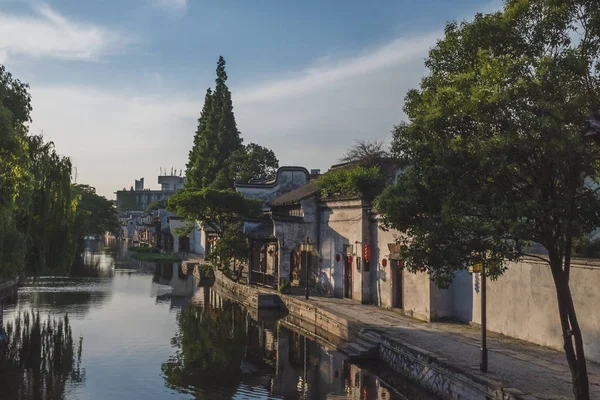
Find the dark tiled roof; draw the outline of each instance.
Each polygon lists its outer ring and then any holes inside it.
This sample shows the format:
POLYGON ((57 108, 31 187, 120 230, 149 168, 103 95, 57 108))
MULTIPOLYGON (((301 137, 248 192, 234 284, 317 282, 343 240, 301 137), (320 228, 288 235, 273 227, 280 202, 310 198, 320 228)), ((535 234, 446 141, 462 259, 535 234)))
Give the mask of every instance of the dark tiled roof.
POLYGON ((315 184, 311 182, 284 194, 272 200, 272 201, 268 203, 272 206, 282 206, 298 204, 300 201, 313 196, 317 193, 318 190, 315 184))

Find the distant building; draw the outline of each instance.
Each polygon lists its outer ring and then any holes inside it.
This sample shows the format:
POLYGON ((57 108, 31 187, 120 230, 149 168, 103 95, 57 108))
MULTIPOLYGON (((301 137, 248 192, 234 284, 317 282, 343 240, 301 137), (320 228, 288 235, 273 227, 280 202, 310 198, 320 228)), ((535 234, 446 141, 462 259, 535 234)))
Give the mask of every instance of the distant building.
POLYGON ((129 190, 125 189, 116 192, 116 205, 119 211, 145 211, 148 206, 154 201, 168 198, 177 191, 183 188, 185 181, 185 177, 173 175, 162 175, 158 176, 158 182, 162 187, 159 189, 144 189, 144 178, 135 181, 135 188, 133 185, 129 190))

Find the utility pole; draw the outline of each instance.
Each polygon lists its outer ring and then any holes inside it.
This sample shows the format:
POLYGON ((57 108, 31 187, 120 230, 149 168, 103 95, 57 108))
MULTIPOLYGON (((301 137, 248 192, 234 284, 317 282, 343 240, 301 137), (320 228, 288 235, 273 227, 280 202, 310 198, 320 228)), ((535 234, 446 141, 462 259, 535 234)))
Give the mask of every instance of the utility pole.
POLYGON ((486 321, 487 314, 486 309, 486 279, 485 262, 482 262, 481 267, 481 330, 482 328, 481 336, 482 334, 481 343, 481 357, 480 370, 486 374, 488 370, 488 350, 487 352, 486 321))

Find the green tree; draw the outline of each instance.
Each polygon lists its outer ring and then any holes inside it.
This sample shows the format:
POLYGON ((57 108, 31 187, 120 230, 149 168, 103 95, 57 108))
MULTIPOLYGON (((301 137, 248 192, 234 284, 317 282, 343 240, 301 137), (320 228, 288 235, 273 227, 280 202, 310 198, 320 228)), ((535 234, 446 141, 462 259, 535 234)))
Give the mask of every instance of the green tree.
POLYGON ((226 190, 206 188, 199 190, 183 190, 174 194, 168 201, 168 209, 190 221, 200 221, 202 225, 215 232, 217 236, 221 238, 217 244, 217 250, 212 260, 221 268, 227 267, 233 258, 240 260, 247 258, 247 248, 241 234, 242 222, 243 217, 260 215, 262 207, 262 202, 245 198, 240 194, 230 189, 226 190))
POLYGON ((84 240, 85 236, 100 236, 107 232, 115 233, 120 230, 120 226, 115 205, 104 197, 97 194, 95 188, 84 184, 72 184, 73 197, 77 200, 76 219, 76 229, 75 227, 79 254, 83 251, 84 240))
POLYGON ((18 198, 30 182, 30 176, 27 166, 27 125, 30 121, 31 101, 27 85, 12 77, 2 64, 0 67, 0 277, 12 277, 21 272, 25 264, 25 235, 17 229, 16 211, 19 203, 18 198))
POLYGON ((223 168, 227 160, 234 152, 243 148, 241 139, 234 116, 231 95, 226 83, 227 77, 224 58, 220 56, 217 65, 217 74, 214 93, 209 88, 206 93, 204 105, 198 123, 198 127, 195 134, 193 147, 189 154, 190 158, 187 165, 186 176, 186 184, 188 188, 201 188, 211 185, 216 179, 218 174, 223 168))
POLYGON ((316 185, 322 197, 353 196, 359 196, 369 202, 381 193, 385 185, 385 179, 378 166, 366 168, 358 165, 348 168, 342 168, 333 170, 326 173, 316 181, 316 185))
POLYGON ((167 198, 162 198, 164 199, 155 200, 151 202, 148 206, 144 212, 149 213, 155 210, 166 208, 167 198))
POLYGON ((226 160, 224 165, 217 175, 213 183, 213 187, 225 189, 234 187, 234 182, 248 182, 254 179, 265 180, 274 177, 279 166, 278 160, 273 151, 255 143, 251 143, 232 153, 230 157, 226 160))
POLYGON ((516 260, 525 255, 529 242, 544 246, 547 255, 534 255, 547 261, 555 284, 564 346, 576 399, 589 399, 589 388, 582 336, 569 286, 572 245, 600 225, 600 202, 595 188, 600 180, 596 146, 582 139, 585 121, 592 112, 598 112, 600 85, 600 7, 589 1, 506 0, 503 11, 477 16, 472 22, 448 23, 444 36, 430 52, 426 65, 431 73, 422 80, 420 89, 408 92, 405 109, 409 122, 395 127, 393 151, 407 166, 396 185, 385 190, 377 205, 387 226, 407 233, 407 239, 402 241, 402 251, 410 270, 426 269, 441 286, 451 281, 454 271, 483 261, 492 278, 503 272, 508 260, 516 260))

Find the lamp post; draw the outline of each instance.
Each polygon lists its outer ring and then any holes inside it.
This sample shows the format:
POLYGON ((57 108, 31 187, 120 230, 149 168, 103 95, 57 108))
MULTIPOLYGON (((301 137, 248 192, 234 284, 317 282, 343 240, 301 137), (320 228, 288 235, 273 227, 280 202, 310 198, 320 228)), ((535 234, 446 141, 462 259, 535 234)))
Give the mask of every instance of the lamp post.
POLYGON ((308 256, 309 252, 312 252, 314 248, 314 245, 310 243, 309 237, 307 235, 305 242, 301 244, 301 249, 305 254, 305 299, 308 300, 309 298, 309 271, 308 256))
POLYGON ((482 329, 481 350, 481 357, 480 370, 485 373, 487 373, 488 367, 488 353, 487 348, 486 325, 486 319, 487 315, 486 308, 486 279, 485 262, 481 264, 481 325, 482 329))
POLYGON ((481 298, 481 346, 480 351, 481 355, 480 366, 480 371, 486 373, 488 369, 488 359, 486 321, 487 317, 486 302, 486 281, 485 260, 480 263, 476 264, 469 267, 469 272, 474 273, 480 273, 481 281, 481 290, 480 294, 481 298))

